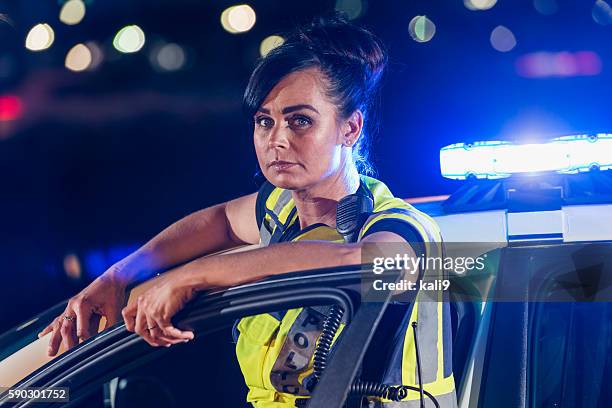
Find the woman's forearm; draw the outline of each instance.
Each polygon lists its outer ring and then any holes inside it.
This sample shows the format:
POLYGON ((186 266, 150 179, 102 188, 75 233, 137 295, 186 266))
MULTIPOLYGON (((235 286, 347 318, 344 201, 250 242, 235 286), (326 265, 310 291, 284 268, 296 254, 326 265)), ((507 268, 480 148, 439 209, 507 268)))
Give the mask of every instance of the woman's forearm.
POLYGON ((202 290, 214 287, 229 287, 258 280, 268 276, 303 270, 346 265, 352 265, 361 263, 361 253, 359 244, 346 244, 321 241, 305 241, 276 244, 272 246, 239 253, 197 259, 181 267, 182 271, 180 277, 182 284, 191 287, 195 290, 202 290))
POLYGON ((114 280, 126 286, 132 282, 147 279, 159 272, 202 256, 234 246, 239 244, 231 234, 225 212, 225 204, 220 204, 193 213, 169 226, 132 254, 113 265, 105 274, 109 278, 114 280))

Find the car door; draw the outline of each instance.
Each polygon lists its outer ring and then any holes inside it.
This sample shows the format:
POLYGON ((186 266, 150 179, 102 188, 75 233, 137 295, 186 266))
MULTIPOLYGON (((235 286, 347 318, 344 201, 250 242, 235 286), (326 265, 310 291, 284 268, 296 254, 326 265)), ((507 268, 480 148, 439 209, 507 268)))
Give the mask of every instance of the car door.
POLYGON ((612 243, 606 242, 578 243, 522 243, 503 249, 493 297, 487 303, 485 318, 483 341, 475 345, 474 376, 461 407, 608 407, 612 402, 612 389, 608 386, 612 368, 612 268, 612 243))
MULTIPOLYGON (((170 362, 174 353, 180 361, 180 354, 191 347, 200 347, 212 333, 230 329, 236 319, 246 316, 300 307, 336 304, 343 308, 349 321, 359 304, 362 280, 364 273, 361 269, 348 267, 289 274, 226 290, 203 294, 196 299, 177 316, 175 322, 181 328, 194 330, 197 338, 202 338, 202 342, 191 345, 187 344, 168 348, 154 348, 149 346, 138 336, 125 330, 124 325, 114 326, 50 362, 18 383, 15 387, 69 387, 70 399, 66 406, 92 406, 97 402, 104 406, 104 385, 114 380, 115 392, 119 387, 118 380, 132 377, 139 368, 152 367, 163 358, 170 362)), ((223 406, 229 392, 233 400, 244 400, 244 383, 242 381, 223 395, 218 395, 213 390, 203 391, 205 387, 194 387, 189 391, 192 395, 182 401, 221 401, 223 406)), ((185 368, 185 377, 201 376, 203 382, 216 374, 205 367, 195 366, 184 360, 180 362, 185 368)), ((10 403, 4 394, 0 399, 0 406, 59 406, 55 403, 35 402, 31 400, 10 403)), ((219 358, 226 362, 235 360, 235 355, 218 356, 212 353, 211 358, 219 358)), ((107 385, 106 406, 114 399, 109 394, 107 385)), ((237 383, 239 375, 232 380, 237 383)), ((157 388, 164 387, 162 382, 157 388)), ((157 387, 149 386, 151 390, 157 387)))

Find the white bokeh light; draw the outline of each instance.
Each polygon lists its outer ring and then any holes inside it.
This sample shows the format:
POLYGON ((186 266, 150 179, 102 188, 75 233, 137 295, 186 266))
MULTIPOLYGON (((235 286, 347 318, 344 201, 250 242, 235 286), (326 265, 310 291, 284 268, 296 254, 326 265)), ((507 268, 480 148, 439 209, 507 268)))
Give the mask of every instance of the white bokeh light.
POLYGON ((45 23, 41 23, 36 25, 28 32, 25 43, 26 48, 32 51, 41 51, 49 48, 53 44, 54 40, 54 33, 53 29, 49 25, 45 23))
POLYGON ((335 10, 345 13, 347 17, 351 20, 357 19, 363 14, 365 10, 365 6, 363 0, 336 0, 335 10))
POLYGON ((490 41, 493 48, 498 51, 503 52, 507 52, 512 50, 516 45, 516 40, 514 35, 511 30, 504 26, 501 25, 494 28, 490 36, 490 41))
POLYGON ((262 57, 266 55, 273 49, 283 44, 284 42, 284 38, 280 36, 276 35, 272 35, 267 37, 261 42, 259 50, 262 57))
POLYGON ((83 71, 90 67, 93 59, 91 50, 84 44, 77 44, 72 48, 68 51, 65 61, 65 67, 72 71, 77 72, 83 71))
POLYGON ((113 46, 119 51, 123 53, 133 53, 138 51, 144 46, 145 42, 145 35, 143 31, 139 26, 135 25, 131 25, 123 28, 118 32, 114 38, 113 42, 113 46))
POLYGON ((85 5, 82 0, 68 0, 63 6, 60 12, 59 18, 62 23, 69 25, 75 25, 81 22, 85 16, 86 10, 85 5))
POLYGON ((221 18, 221 23, 224 29, 233 34, 248 32, 254 25, 256 21, 256 16, 255 12, 251 6, 244 4, 233 6, 223 11, 221 18))
POLYGON ((470 10, 478 11, 476 10, 487 10, 492 8, 497 2, 497 0, 464 0, 464 6, 470 10))
POLYGON ((173 43, 168 43, 154 50, 151 56, 153 65, 157 68, 163 71, 177 71, 184 67, 186 60, 186 54, 184 50, 180 45, 173 43))
POLYGON ((436 26, 430 19, 423 15, 424 16, 416 16, 410 21, 409 26, 409 32, 411 36, 415 41, 423 43, 431 40, 435 34, 436 30, 436 26))

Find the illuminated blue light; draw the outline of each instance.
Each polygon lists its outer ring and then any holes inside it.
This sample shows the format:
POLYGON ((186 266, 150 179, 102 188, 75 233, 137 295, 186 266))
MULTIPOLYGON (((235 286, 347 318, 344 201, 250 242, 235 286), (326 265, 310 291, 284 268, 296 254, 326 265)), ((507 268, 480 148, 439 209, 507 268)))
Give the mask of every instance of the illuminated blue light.
POLYGON ((129 245, 120 245, 105 249, 90 250, 84 254, 85 271, 88 278, 94 279, 101 275, 105 270, 115 263, 124 258, 139 248, 139 245, 133 244, 129 245))
POLYGON ((598 134, 596 135, 575 135, 561 137, 544 143, 524 144, 516 144, 508 142, 478 142, 471 144, 460 143, 447 146, 440 150, 440 160, 441 172, 444 177, 452 179, 465 179, 469 178, 486 179, 492 179, 508 177, 513 174, 550 172, 573 173, 588 171, 594 168, 601 170, 612 169, 612 134, 598 134))
POLYGON ((86 273, 88 277, 92 279, 96 278, 102 274, 110 265, 107 260, 103 251, 99 250, 92 250, 85 254, 85 259, 86 273))

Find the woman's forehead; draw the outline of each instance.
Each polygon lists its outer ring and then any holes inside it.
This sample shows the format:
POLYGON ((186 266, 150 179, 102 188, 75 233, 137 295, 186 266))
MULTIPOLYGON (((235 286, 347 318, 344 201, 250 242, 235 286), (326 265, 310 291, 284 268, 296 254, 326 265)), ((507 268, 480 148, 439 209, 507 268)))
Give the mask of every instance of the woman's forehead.
POLYGON ((304 105, 310 105, 324 110, 327 105, 331 105, 323 90, 323 80, 321 72, 316 67, 298 71, 289 74, 279 81, 267 96, 260 107, 268 111, 281 111, 285 106, 304 105))

